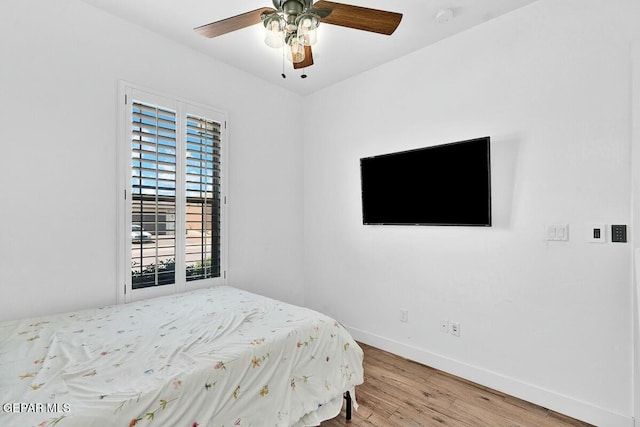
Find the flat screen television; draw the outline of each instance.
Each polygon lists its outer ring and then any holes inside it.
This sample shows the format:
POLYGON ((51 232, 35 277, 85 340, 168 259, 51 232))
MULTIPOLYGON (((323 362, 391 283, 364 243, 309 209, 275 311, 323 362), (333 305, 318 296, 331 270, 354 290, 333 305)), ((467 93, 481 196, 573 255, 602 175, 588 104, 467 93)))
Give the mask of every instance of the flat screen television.
POLYGON ((491 183, 490 160, 490 136, 474 139, 394 153, 368 157, 360 159, 363 225, 431 225, 454 226, 491 226, 491 183))

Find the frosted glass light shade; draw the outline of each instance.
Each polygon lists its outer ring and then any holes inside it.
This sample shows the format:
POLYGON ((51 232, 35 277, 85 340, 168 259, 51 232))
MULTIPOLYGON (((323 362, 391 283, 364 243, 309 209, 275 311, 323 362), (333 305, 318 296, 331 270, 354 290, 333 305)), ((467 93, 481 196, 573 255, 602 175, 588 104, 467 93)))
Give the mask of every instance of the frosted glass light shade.
POLYGON ((297 31, 299 36, 301 40, 304 45, 310 46, 315 44, 317 40, 317 33, 316 29, 318 29, 319 21, 316 15, 308 12, 303 14, 298 17, 297 22, 297 31))
POLYGON ((298 63, 304 61, 305 57, 305 52, 304 45, 300 37, 296 36, 289 37, 288 43, 287 53, 287 57, 290 61, 294 63, 298 63))
POLYGON ((281 48, 284 44, 284 40, 285 36, 284 29, 285 23, 283 19, 278 14, 274 14, 264 19, 264 25, 266 30, 265 35, 265 42, 269 47, 276 48, 281 48))

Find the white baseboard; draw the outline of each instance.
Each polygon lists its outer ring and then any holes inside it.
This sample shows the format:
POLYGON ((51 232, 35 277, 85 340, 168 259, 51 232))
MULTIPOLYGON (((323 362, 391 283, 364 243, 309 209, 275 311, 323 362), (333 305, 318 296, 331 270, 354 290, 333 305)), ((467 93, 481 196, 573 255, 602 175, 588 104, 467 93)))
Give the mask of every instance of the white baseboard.
POLYGON ((634 420, 631 415, 627 416, 610 411, 585 402, 508 377, 492 371, 460 362, 456 360, 355 328, 345 326, 355 340, 457 376, 527 401, 568 416, 597 426, 616 427, 634 427, 634 420))

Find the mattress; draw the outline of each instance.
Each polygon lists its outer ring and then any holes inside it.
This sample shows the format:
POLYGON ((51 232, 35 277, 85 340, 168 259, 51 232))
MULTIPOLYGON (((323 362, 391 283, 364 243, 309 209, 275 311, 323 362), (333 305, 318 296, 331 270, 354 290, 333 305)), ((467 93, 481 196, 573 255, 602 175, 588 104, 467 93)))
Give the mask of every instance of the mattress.
POLYGON ((322 420, 334 417, 340 411, 343 393, 363 382, 362 351, 346 330, 336 321, 320 313, 227 286, 221 286, 121 305, 0 323, 0 425, 25 427, 150 426, 295 426, 316 425, 322 420))

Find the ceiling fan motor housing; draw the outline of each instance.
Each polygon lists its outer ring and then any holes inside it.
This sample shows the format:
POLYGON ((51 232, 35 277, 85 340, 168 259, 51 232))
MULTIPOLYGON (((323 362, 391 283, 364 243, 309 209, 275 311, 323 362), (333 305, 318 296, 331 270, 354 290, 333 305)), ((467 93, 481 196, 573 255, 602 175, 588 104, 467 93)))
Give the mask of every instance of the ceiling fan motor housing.
POLYGON ((287 15, 291 14, 296 15, 309 8, 311 8, 312 0, 273 0, 274 7, 279 11, 281 11, 287 15))
POLYGON ((296 15, 302 12, 303 8, 304 10, 302 3, 297 0, 288 0, 284 2, 283 7, 283 12, 287 15, 296 15))

